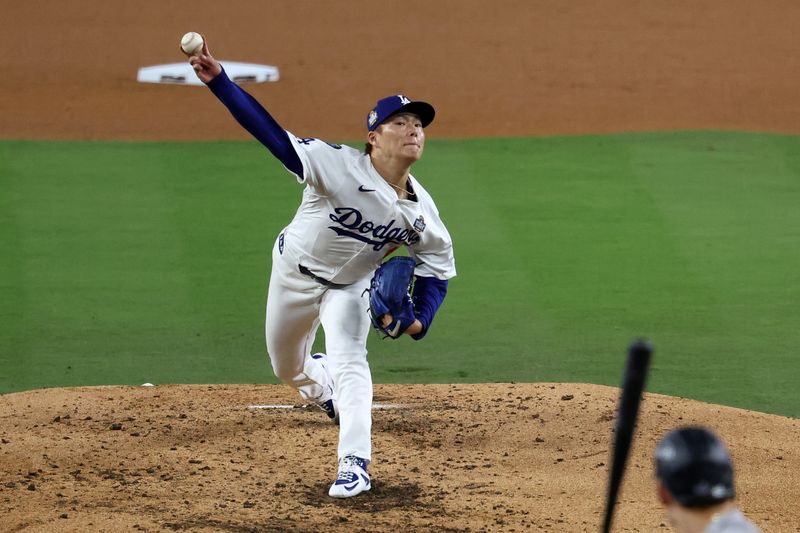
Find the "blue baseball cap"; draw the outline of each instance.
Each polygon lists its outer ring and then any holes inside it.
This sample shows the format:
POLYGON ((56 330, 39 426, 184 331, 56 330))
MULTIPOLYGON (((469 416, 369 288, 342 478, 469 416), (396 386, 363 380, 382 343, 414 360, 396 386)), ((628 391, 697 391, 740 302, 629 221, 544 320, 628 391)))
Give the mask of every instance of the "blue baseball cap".
POLYGON ((404 95, 400 94, 386 97, 379 100, 376 105, 370 112, 367 119, 367 125, 368 131, 373 131, 382 123, 392 116, 402 112, 412 113, 420 117, 423 128, 429 125, 433 120, 435 115, 435 111, 432 105, 426 102, 420 101, 414 101, 404 95))

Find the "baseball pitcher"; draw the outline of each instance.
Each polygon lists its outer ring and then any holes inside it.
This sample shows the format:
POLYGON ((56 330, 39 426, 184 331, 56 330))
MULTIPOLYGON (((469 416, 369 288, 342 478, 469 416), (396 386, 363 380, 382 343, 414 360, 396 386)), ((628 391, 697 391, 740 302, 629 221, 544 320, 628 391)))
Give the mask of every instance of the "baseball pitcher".
MULTIPOLYGON (((397 94, 379 100, 366 119, 366 152, 307 137, 298 137, 283 129, 257 101, 229 79, 220 63, 211 56, 206 42, 188 58, 197 75, 243 127, 267 148, 304 187, 301 203, 292 221, 280 232, 274 244, 266 310, 266 345, 275 376, 298 390, 302 397, 319 405, 339 425, 338 474, 329 491, 331 497, 346 498, 370 490, 371 432, 372 380, 367 358, 367 337, 371 324, 385 336, 397 338, 405 334, 417 340, 424 338, 447 292, 448 280, 456 275, 451 238, 430 195, 409 170, 422 155, 425 138, 424 128, 432 122, 435 113, 432 105, 397 94), (325 332, 325 354, 310 354, 320 324, 325 332), (383 263, 385 258, 400 246, 407 249, 410 259, 398 258, 383 263)), ((336 108, 328 111, 330 119, 336 119, 336 108)))

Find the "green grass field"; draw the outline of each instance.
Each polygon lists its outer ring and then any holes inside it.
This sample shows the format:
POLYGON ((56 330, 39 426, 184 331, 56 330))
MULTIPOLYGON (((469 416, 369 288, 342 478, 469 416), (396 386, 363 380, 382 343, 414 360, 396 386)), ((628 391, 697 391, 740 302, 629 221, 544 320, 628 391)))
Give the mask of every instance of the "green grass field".
MULTIPOLYGON (((800 331, 800 136, 699 132, 686 133, 430 142, 414 173, 434 195, 455 240, 458 275, 428 337, 423 342, 370 340, 370 359, 376 382, 419 383, 519 381, 587 382, 619 386, 628 343, 638 335, 652 338, 656 351, 647 390, 799 417, 800 399, 794 390, 800 331)), ((274 383, 263 344, 263 310, 272 242, 298 206, 302 187, 256 142, 180 143, 36 142, 0 141, 0 393, 42 387, 111 384, 172 383, 274 383)))

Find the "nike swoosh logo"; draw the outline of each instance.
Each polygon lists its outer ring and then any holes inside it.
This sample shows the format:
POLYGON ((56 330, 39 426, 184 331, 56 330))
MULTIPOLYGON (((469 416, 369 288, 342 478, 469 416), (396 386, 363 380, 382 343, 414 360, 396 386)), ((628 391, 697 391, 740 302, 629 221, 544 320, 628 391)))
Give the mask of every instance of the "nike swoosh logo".
POLYGON ((355 489, 358 484, 358 480, 355 482, 350 486, 345 485, 345 487, 344 487, 347 491, 351 491, 355 489))
POLYGON ((387 330, 387 331, 391 337, 397 337, 401 324, 399 320, 398 320, 395 326, 392 331, 387 330))
POLYGON ((357 189, 361 192, 374 192, 377 190, 373 189, 368 189, 363 187, 365 186, 361 185, 357 189))

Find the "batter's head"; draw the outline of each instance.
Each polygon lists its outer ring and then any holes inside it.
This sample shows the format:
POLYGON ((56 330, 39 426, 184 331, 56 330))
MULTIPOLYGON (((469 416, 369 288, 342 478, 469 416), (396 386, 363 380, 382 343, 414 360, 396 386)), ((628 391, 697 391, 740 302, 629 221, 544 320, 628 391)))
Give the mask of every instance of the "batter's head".
POLYGON ((369 113, 367 119, 367 128, 369 132, 373 131, 382 123, 392 116, 402 112, 412 113, 420 117, 423 128, 429 125, 433 120, 435 115, 435 111, 432 105, 422 101, 414 101, 403 95, 392 95, 379 100, 376 105, 369 113))
POLYGON ((735 496, 733 477, 733 470, 729 454, 723 443, 710 431, 701 427, 685 427, 670 432, 660 441, 655 451, 656 476, 675 500, 685 507, 707 507, 731 499, 735 496))

